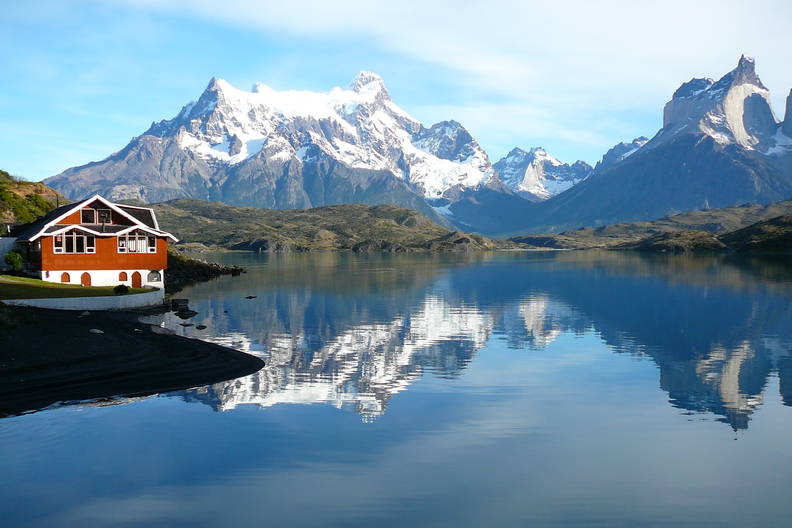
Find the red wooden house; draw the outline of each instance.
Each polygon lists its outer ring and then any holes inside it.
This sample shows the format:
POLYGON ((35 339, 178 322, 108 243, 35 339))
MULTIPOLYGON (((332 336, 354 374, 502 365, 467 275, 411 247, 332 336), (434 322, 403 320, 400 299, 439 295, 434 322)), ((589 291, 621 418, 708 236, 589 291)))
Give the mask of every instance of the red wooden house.
POLYGON ((60 207, 31 223, 19 226, 10 234, 17 239, 17 245, 25 257, 28 269, 39 272, 41 279, 46 281, 99 286, 124 284, 133 287, 149 286, 164 288, 168 241, 178 241, 173 235, 161 230, 153 209, 113 203, 97 195, 83 201, 60 207))

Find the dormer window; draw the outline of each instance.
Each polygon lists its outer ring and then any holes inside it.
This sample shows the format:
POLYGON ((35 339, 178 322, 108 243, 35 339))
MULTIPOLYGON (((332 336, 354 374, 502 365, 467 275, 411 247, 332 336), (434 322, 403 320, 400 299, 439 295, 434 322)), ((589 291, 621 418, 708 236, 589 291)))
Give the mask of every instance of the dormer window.
POLYGON ((81 211, 81 223, 86 224, 112 224, 112 213, 110 209, 98 209, 86 208, 81 211))
POLYGON ((97 212, 98 219, 98 223, 103 224, 112 224, 112 215, 111 210, 107 209, 98 209, 97 212))
POLYGON ((94 224, 96 223, 95 219, 95 215, 96 211, 94 209, 86 208, 81 211, 81 223, 88 224, 94 224))

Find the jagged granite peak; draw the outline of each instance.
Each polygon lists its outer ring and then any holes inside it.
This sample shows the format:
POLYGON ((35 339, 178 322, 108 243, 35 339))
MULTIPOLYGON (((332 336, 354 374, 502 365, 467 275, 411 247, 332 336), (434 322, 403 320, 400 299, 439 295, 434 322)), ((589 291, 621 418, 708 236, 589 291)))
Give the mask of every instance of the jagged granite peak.
POLYGON ((792 88, 786 100, 785 118, 781 126, 781 130, 784 135, 789 138, 792 138, 792 88))
POLYGON ((466 163, 472 163, 483 172, 490 172, 491 168, 488 156, 468 131, 457 121, 451 120, 437 123, 428 128, 423 128, 413 136, 413 144, 419 148, 441 159, 466 163))
POLYGON ((566 190, 588 177, 591 173, 593 167, 582 161, 578 161, 571 165, 562 162, 551 155, 542 147, 535 147, 527 151, 520 148, 514 148, 503 158, 493 165, 505 185, 525 198, 532 200, 545 200, 566 190))
POLYGON ((610 149, 604 154, 601 160, 597 162, 594 168, 595 173, 601 171, 617 164, 633 154, 649 142, 649 138, 643 136, 634 139, 630 142, 621 142, 610 149))
POLYGON ((454 122, 444 122, 427 129, 392 101, 380 76, 370 72, 360 72, 346 89, 337 87, 325 93, 291 90, 279 91, 259 82, 250 91, 240 90, 221 78, 212 78, 197 101, 188 103, 171 119, 153 123, 143 135, 133 139, 125 149, 101 161, 68 170, 48 180, 74 197, 100 192, 113 199, 135 198, 150 202, 182 197, 220 200, 231 204, 281 208, 308 207, 347 202, 390 203, 412 207, 436 216, 425 200, 441 198, 452 189, 476 187, 489 181, 493 172, 486 153, 462 126, 454 122), (353 183, 337 185, 341 173, 353 183), (328 178, 336 182, 331 189, 328 178))
POLYGON ((703 133, 713 138, 720 144, 737 144, 745 148, 758 149, 764 148, 776 133, 777 123, 770 106, 770 94, 756 73, 754 60, 743 55, 738 62, 738 66, 714 83, 711 79, 695 78, 679 87, 664 108, 663 129, 652 139, 651 148, 683 133, 703 133))
POLYGON ((389 96, 383 78, 376 73, 369 71, 360 71, 354 79, 349 83, 349 89, 358 93, 365 91, 369 91, 382 93, 385 97, 389 98, 389 96))
POLYGON ((694 78, 689 81, 681 85, 673 94, 672 98, 677 99, 693 97, 710 88, 714 84, 714 80, 709 78, 694 78))
POLYGON ((762 89, 767 90, 767 88, 762 82, 756 73, 755 68, 755 61, 752 57, 747 57, 743 54, 739 59, 737 67, 719 81, 735 85, 748 84, 752 84, 762 89), (728 80, 729 75, 733 77, 731 80, 728 80))

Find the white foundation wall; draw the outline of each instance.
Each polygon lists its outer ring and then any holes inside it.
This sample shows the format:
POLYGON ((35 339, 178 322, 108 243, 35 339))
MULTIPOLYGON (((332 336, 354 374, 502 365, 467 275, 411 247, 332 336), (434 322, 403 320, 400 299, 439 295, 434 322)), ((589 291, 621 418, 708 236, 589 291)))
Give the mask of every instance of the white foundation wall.
POLYGON ((154 291, 137 294, 91 297, 57 298, 31 299, 6 300, 0 301, 1 304, 63 310, 119 310, 154 306, 162 304, 164 299, 164 291, 160 289, 154 291))
POLYGON ((44 271, 40 272, 40 278, 45 281, 58 283, 62 283, 62 273, 69 273, 69 284, 81 284, 81 277, 83 273, 89 273, 91 277, 91 286, 116 286, 120 284, 124 284, 130 287, 132 286, 132 275, 136 272, 140 273, 143 287, 155 287, 160 289, 164 289, 165 270, 152 270, 159 272, 160 277, 160 281, 149 281, 148 278, 151 269, 125 269, 123 270, 58 270, 44 271), (127 280, 123 281, 118 279, 121 272, 127 273, 127 280))

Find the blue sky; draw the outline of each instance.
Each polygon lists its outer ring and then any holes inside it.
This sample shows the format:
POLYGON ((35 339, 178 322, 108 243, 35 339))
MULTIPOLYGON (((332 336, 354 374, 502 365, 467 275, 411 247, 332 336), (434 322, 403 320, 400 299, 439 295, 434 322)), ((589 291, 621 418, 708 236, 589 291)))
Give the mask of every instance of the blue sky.
POLYGON ((152 121, 173 117, 186 102, 197 99, 213 75, 247 90, 257 80, 278 89, 326 90, 347 83, 361 69, 380 73, 396 103, 426 124, 454 118, 467 127, 495 161, 513 147, 543 146, 565 162, 581 158, 593 164, 613 143, 640 135, 652 136, 661 125, 662 107, 678 84, 695 76, 718 77, 734 67, 741 53, 756 57, 758 73, 772 92, 777 117, 783 118, 783 102, 792 85, 792 3, 786 2, 574 2, 524 2, 374 1, 300 2, 179 0, 35 1, 6 3, 0 13, 0 62, 5 79, 0 85, 0 168, 35 181, 73 166, 102 159, 144 131, 152 121))

